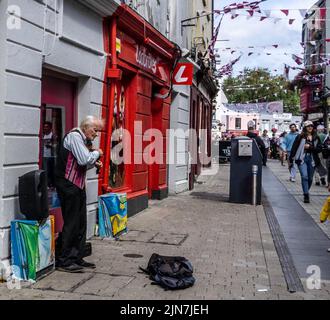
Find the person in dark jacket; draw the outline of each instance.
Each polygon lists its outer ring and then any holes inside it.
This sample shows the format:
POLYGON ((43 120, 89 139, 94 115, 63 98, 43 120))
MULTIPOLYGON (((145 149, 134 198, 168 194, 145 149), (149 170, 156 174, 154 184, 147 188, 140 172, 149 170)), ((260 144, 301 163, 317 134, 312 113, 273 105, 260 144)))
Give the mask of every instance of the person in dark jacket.
POLYGON ((291 150, 290 157, 289 161, 291 166, 295 161, 300 171, 302 187, 304 195, 304 203, 310 203, 309 195, 309 191, 311 187, 313 182, 314 170, 320 163, 319 153, 322 151, 322 144, 320 138, 319 138, 312 122, 307 120, 304 124, 302 133, 296 137, 291 150))
POLYGON ((246 136, 250 138, 255 140, 258 146, 263 158, 263 165, 266 166, 266 164, 267 160, 265 151, 266 149, 265 145, 262 139, 254 132, 255 128, 256 127, 252 126, 252 123, 249 123, 248 126, 248 132, 246 136))

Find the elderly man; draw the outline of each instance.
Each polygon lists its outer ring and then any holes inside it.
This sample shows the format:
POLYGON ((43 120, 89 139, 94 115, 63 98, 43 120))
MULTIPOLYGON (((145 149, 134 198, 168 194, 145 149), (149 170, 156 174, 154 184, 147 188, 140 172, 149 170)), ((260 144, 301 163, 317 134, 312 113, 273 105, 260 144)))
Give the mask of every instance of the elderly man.
POLYGON ((103 154, 102 150, 91 150, 89 146, 91 142, 96 138, 103 125, 102 121, 92 116, 87 116, 81 123, 80 127, 72 130, 64 137, 60 147, 55 172, 56 186, 61 205, 64 224, 61 236, 61 252, 56 264, 58 270, 68 272, 80 272, 85 268, 95 268, 95 265, 87 262, 83 260, 86 240, 87 211, 86 204, 86 171, 94 167, 99 168, 103 166, 99 159, 103 154))

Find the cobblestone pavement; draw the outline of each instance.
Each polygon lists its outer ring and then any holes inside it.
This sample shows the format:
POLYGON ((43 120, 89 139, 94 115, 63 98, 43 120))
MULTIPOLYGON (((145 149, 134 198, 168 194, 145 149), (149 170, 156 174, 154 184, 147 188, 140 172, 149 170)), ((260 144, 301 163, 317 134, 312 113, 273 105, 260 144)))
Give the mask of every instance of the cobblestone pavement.
POLYGON ((292 194, 305 210, 308 214, 309 213, 314 220, 317 224, 330 239, 330 224, 323 224, 319 223, 319 218, 321 209, 326 199, 330 194, 326 186, 316 186, 314 182, 310 192, 310 204, 305 204, 303 201, 303 194, 301 184, 300 175, 298 171, 297 175, 296 182, 289 181, 289 174, 287 165, 282 166, 279 161, 273 160, 268 160, 268 166, 273 172, 276 176, 291 194, 292 194))
POLYGON ((95 262, 97 266, 95 271, 78 274, 55 272, 32 285, 24 284, 20 290, 8 290, 5 284, 0 285, 0 299, 97 299, 150 299, 154 300, 183 299, 191 300, 200 299, 320 299, 328 299, 330 295, 329 284, 323 284, 322 289, 291 294, 287 291, 287 287, 262 206, 236 205, 228 202, 229 176, 229 166, 225 165, 217 173, 201 177, 200 182, 193 191, 170 197, 160 202, 153 201, 148 209, 129 219, 129 232, 118 241, 93 239, 93 256, 87 259, 95 262), (148 260, 153 252, 165 255, 181 255, 186 257, 192 262, 197 283, 191 288, 179 291, 165 291, 157 286, 151 285, 151 281, 143 274, 139 272, 139 266, 146 266, 148 260), (141 255, 137 258, 128 258, 127 254, 141 255))

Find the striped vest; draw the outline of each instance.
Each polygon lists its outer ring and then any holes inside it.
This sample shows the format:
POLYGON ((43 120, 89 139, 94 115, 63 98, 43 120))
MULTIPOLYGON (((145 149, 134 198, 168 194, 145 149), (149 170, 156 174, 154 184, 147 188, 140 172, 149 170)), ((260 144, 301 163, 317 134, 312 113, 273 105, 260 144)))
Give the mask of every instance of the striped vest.
POLYGON ((86 179, 87 166, 80 166, 71 151, 67 150, 64 146, 64 141, 68 134, 73 132, 77 132, 81 135, 78 129, 74 129, 67 134, 62 140, 57 159, 56 168, 55 174, 57 178, 64 178, 72 183, 80 189, 85 189, 86 179))

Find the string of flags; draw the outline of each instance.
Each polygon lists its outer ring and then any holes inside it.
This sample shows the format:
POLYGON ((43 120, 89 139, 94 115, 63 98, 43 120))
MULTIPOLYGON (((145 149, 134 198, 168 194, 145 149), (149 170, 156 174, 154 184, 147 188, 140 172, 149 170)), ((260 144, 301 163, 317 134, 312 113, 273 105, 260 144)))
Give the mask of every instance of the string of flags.
MULTIPOLYGON (((275 83, 273 84, 258 84, 258 86, 253 85, 244 87, 240 86, 235 87, 235 86, 226 87, 224 90, 225 91, 240 90, 238 91, 251 90, 261 90, 259 89, 264 88, 267 90, 273 89, 276 85, 278 89, 283 89, 286 87, 283 85, 278 84, 280 83, 275 84, 275 83)), ((287 93, 287 91, 285 88, 284 92, 287 93)))
POLYGON ((231 61, 227 64, 223 66, 219 69, 217 74, 216 77, 220 77, 220 78, 226 75, 231 75, 233 71, 233 67, 241 58, 241 56, 239 56, 239 57, 232 61, 231 61))
MULTIPOLYGON (((271 97, 273 97, 277 98, 280 94, 278 93, 275 93, 271 94, 255 99, 248 101, 242 102, 240 101, 236 103, 244 103, 242 104, 246 103, 247 104, 256 102, 254 103, 256 103, 267 100, 271 97)), ((232 102, 230 103, 234 104, 237 102, 232 102)), ((286 92, 287 94, 287 89, 286 92)), ((270 102, 269 100, 268 102, 270 102)))
MULTIPOLYGON (((298 19, 289 17, 291 10, 298 10, 303 18, 305 18, 308 11, 308 9, 277 9, 261 10, 260 5, 263 1, 264 2, 268 0, 261 0, 257 1, 253 1, 251 2, 245 1, 238 3, 236 2, 229 5, 220 10, 213 10, 212 14, 223 14, 216 28, 213 36, 211 39, 207 52, 209 52, 211 58, 215 57, 214 51, 223 17, 227 14, 231 14, 231 20, 243 15, 241 13, 237 13, 238 10, 244 10, 249 14, 245 16, 249 19, 253 17, 257 17, 261 22, 267 19, 273 19, 275 24, 284 19, 288 19, 289 25, 291 25, 298 19), (271 16, 272 11, 279 11, 283 13, 285 17, 275 17, 271 16)), ((325 8, 320 8, 320 17, 325 17, 325 8)))
MULTIPOLYGON (((223 51, 221 52, 228 51, 237 50, 248 49, 246 50, 260 48, 265 49, 270 48, 268 49, 273 49, 273 48, 277 49, 283 47, 289 47, 293 46, 293 43, 289 43, 283 44, 278 43, 276 44, 271 44, 256 46, 239 46, 222 48, 217 48, 216 47, 215 52, 223 51)), ((321 41, 330 42, 330 38, 328 39, 323 39, 312 41, 300 42, 301 45, 304 49, 307 43, 313 46, 316 46, 317 42, 323 42, 321 41)), ((295 43, 294 46, 295 48, 295 43)))

